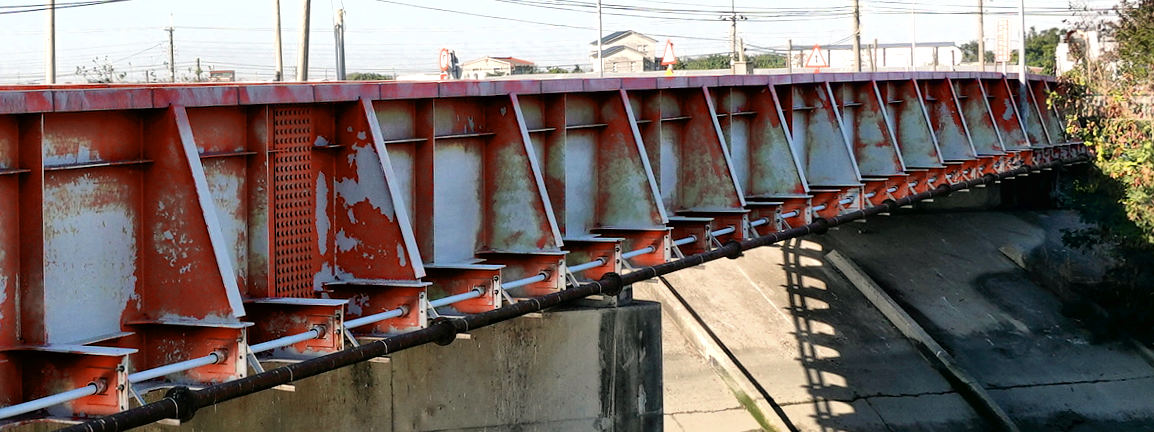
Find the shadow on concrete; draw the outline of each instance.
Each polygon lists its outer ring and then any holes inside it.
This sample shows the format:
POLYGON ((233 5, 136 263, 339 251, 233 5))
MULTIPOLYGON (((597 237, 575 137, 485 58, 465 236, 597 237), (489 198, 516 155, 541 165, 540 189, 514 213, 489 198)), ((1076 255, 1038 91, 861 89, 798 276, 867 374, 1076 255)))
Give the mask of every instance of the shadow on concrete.
POLYGON ((829 432, 876 430, 982 431, 990 428, 890 324, 851 286, 822 261, 827 249, 801 240, 790 240, 780 245, 784 288, 788 296, 788 312, 793 321, 798 363, 804 370, 804 388, 810 395, 810 430, 829 432))
POLYGON ((859 412, 847 412, 836 410, 832 401, 844 398, 849 390, 844 370, 838 366, 839 358, 829 358, 828 353, 837 352, 834 348, 837 329, 831 327, 826 316, 831 312, 830 306, 838 303, 830 290, 807 287, 807 278, 818 279, 823 287, 828 284, 819 268, 803 265, 803 258, 822 260, 822 250, 798 248, 799 240, 788 240, 781 247, 785 287, 789 300, 788 311, 793 320, 798 350, 798 360, 805 370, 805 388, 812 397, 813 419, 822 432, 830 432, 846 430, 837 426, 845 424, 860 424, 862 419, 845 418, 852 416, 862 416, 859 412), (823 329, 835 330, 827 334, 823 329), (826 307, 814 308, 819 303, 826 307), (819 351, 826 352, 825 356, 819 355, 819 351), (842 383, 834 382, 833 377, 842 383))

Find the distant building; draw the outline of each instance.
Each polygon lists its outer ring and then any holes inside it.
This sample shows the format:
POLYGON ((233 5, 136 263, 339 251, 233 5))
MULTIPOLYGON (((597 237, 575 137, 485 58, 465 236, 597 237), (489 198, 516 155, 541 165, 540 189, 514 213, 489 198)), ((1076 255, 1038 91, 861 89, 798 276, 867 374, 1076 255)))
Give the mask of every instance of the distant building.
MULTIPOLYGON (((878 68, 901 68, 910 66, 911 48, 910 43, 880 43, 876 48, 869 44, 862 43, 861 47, 862 51, 862 70, 870 70, 874 65, 878 68)), ((961 64, 963 55, 962 50, 953 42, 917 42, 914 59, 914 63, 918 68, 937 66, 948 67, 961 64)), ((839 69, 849 69, 853 67, 854 58, 852 45, 830 45, 821 47, 830 68, 839 69)), ((792 56, 794 68, 803 68, 812 47, 796 47, 792 56)))
MULTIPOLYGON (((653 69, 657 62, 657 40, 643 34, 630 30, 612 32, 601 39, 602 50, 602 56, 606 72, 639 72, 653 69)), ((590 54, 594 73, 599 70, 599 63, 595 48, 590 54)), ((598 41, 594 41, 589 44, 596 47, 598 41)))
POLYGON ((465 62, 461 65, 462 71, 462 78, 467 79, 482 79, 493 76, 505 76, 517 74, 523 74, 534 73, 536 70, 536 65, 532 62, 512 57, 483 57, 465 62))
POLYGON ((1056 73, 1060 75, 1073 69, 1083 58, 1093 61, 1097 61, 1103 58, 1105 54, 1116 49, 1117 43, 1112 37, 1106 36, 1095 30, 1089 31, 1069 31, 1056 47, 1056 73))

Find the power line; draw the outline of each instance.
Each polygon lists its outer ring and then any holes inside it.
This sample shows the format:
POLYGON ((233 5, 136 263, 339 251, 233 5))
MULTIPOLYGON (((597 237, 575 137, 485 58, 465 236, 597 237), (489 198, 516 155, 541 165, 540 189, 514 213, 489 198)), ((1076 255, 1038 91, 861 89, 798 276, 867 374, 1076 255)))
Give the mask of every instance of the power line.
MULTIPOLYGON (((53 7, 48 4, 37 4, 39 5, 0 6, 0 9, 21 9, 19 10, 8 10, 0 11, 0 15, 25 13, 49 10, 53 7)), ((87 1, 68 3, 60 3, 55 5, 55 10, 63 9, 92 6, 114 3, 126 2, 132 0, 94 0, 92 1, 87 1)))

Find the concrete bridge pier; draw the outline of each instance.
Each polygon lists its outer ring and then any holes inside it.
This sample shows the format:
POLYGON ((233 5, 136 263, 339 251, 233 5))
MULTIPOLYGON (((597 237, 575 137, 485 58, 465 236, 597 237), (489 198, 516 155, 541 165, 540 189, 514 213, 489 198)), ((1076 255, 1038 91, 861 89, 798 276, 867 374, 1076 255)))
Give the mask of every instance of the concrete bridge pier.
MULTIPOLYGON (((616 308, 569 307, 482 328, 446 346, 427 345, 296 382, 293 386, 259 393, 200 410, 192 421, 174 428, 173 424, 154 424, 139 430, 162 432, 246 430, 251 431, 481 431, 650 431, 663 429, 662 360, 660 304, 640 301, 616 308)), ((56 429, 59 424, 41 423, 16 430, 45 431, 56 429)), ((146 399, 160 398, 164 393, 159 390, 146 399)), ((265 362, 266 369, 279 365, 265 362)))

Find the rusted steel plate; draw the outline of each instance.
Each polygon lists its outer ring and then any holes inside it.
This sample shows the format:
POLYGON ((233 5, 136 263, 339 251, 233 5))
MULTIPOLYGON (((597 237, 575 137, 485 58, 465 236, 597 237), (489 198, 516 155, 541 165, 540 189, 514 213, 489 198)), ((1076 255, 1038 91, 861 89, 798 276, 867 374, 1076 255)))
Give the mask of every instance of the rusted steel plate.
POLYGON ((887 110, 906 168, 938 168, 942 166, 942 155, 918 86, 914 80, 899 79, 877 83, 883 100, 887 105, 887 110))
POLYGON ((848 82, 834 84, 837 105, 841 107, 846 135, 852 145, 858 168, 863 177, 887 177, 903 173, 905 167, 887 115, 886 106, 874 81, 848 82))

